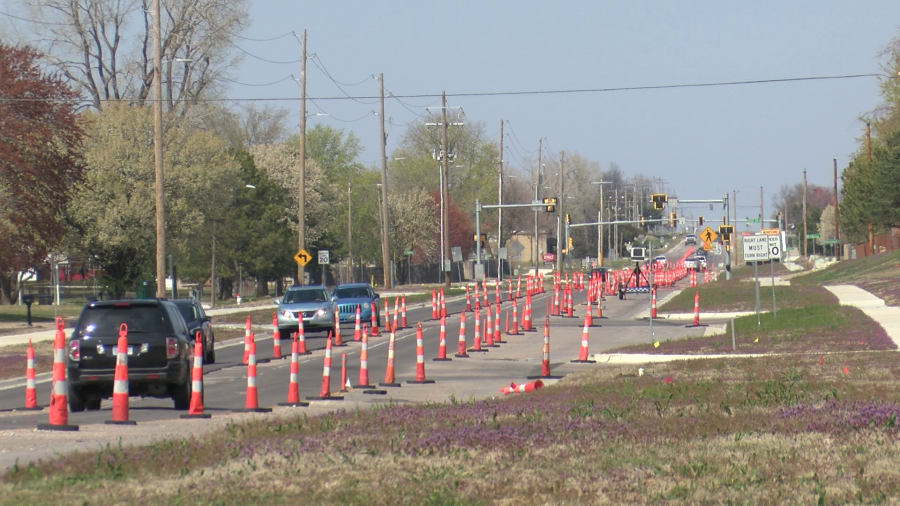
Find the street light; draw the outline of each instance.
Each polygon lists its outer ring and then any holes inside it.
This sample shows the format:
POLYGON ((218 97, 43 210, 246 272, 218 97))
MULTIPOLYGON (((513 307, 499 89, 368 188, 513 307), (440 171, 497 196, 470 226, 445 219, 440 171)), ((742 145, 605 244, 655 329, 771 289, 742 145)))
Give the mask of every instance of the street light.
POLYGON ((603 267, 603 251, 602 246, 603 232, 603 228, 602 224, 603 220, 603 206, 604 202, 603 197, 603 184, 612 184, 612 181, 604 181, 603 181, 602 177, 600 181, 593 181, 590 183, 600 186, 600 207, 598 213, 598 230, 598 267, 603 267))

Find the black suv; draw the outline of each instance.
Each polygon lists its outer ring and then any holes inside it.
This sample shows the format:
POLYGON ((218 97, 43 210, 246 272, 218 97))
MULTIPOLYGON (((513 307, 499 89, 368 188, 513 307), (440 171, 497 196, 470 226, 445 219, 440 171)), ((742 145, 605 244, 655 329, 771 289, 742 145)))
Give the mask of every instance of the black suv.
POLYGON ((201 333, 203 348, 203 364, 214 364, 216 360, 215 347, 215 338, 213 328, 211 324, 211 317, 207 315, 199 302, 194 299, 174 299, 172 301, 178 308, 190 332, 190 335, 196 337, 197 332, 201 333))
POLYGON ((156 299, 152 300, 129 300, 92 302, 84 307, 68 343, 68 399, 71 412, 100 409, 101 399, 112 397, 116 360, 117 343, 120 324, 126 323, 128 331, 128 364, 129 396, 173 398, 175 409, 182 410, 188 409, 192 390, 191 371, 193 359, 193 339, 178 308, 171 301, 156 299))

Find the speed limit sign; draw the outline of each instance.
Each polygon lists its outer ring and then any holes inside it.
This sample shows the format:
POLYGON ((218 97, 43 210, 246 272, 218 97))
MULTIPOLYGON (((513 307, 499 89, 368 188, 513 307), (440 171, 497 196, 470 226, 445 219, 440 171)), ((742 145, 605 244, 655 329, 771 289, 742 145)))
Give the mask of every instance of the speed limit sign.
POLYGON ((769 259, 780 259, 781 255, 781 235, 770 235, 768 236, 769 259))

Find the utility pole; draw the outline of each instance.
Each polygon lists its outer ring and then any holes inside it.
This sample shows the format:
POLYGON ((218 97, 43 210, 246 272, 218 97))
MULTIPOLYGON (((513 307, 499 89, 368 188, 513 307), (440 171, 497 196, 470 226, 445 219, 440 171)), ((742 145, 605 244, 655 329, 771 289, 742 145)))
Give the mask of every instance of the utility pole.
POLYGON ((760 232, 765 227, 764 224, 764 209, 763 190, 763 186, 760 186, 760 232))
POLYGON ((804 168, 803 175, 803 196, 802 201, 803 223, 803 254, 804 258, 808 258, 807 255, 807 187, 807 178, 806 171, 804 168))
MULTIPOLYGON (((500 123, 499 157, 498 170, 499 177, 498 194, 498 201, 501 206, 503 203, 503 160, 504 150, 503 146, 504 134, 504 122, 501 118, 500 123)), ((498 209, 498 249, 497 253, 498 259, 498 280, 502 281, 502 259, 500 259, 500 249, 504 244, 502 238, 502 207, 498 209)))
POLYGON ((559 173, 558 190, 557 239, 557 247, 556 270, 561 272, 562 260, 561 250, 568 247, 567 240, 562 237, 562 227, 561 222, 564 215, 564 203, 566 199, 563 195, 564 187, 564 151, 560 151, 560 166, 559 173))
MULTIPOLYGON (((538 273, 539 263, 538 230, 538 208, 535 208, 534 213, 534 261, 535 277, 538 273)), ((541 156, 542 154, 542 138, 540 138, 539 143, 535 187, 535 193, 534 198, 537 202, 539 198, 539 189, 542 184, 541 156)), ((557 247, 557 254, 558 252, 558 245, 557 247)))
MULTIPOLYGON (((301 62, 301 93, 300 116, 299 151, 298 204, 298 239, 299 251, 305 249, 305 201, 306 179, 306 80, 307 50, 307 34, 305 28, 301 35, 301 49, 302 53, 301 62)), ((297 284, 304 284, 305 278, 305 269, 303 265, 298 264, 297 279, 297 284)))
POLYGON ((352 246, 352 180, 348 184, 348 281, 353 282, 353 269, 352 246))
POLYGON ((833 161, 834 167, 834 176, 833 180, 834 184, 834 192, 835 226, 835 238, 838 242, 837 244, 838 252, 835 256, 840 260, 841 254, 841 250, 839 228, 839 218, 838 195, 838 180, 837 157, 834 157, 833 161))
POLYGON ((165 278, 165 209, 164 186, 163 150, 162 99, 161 78, 161 45, 160 0, 154 0, 152 8, 153 14, 153 49, 154 53, 153 92, 155 183, 156 217, 156 273, 157 281, 156 298, 166 298, 165 278))
POLYGON ((388 246, 389 231, 387 177, 387 168, 386 145, 384 95, 383 73, 380 73, 378 78, 380 90, 380 153, 381 157, 382 207, 382 254, 384 277, 384 287, 389 289, 393 287, 393 278, 391 270, 390 257, 388 246))
MULTIPOLYGON (((441 190, 443 198, 442 208, 443 216, 443 220, 448 221, 448 204, 449 194, 448 190, 449 162, 449 153, 447 133, 448 133, 447 108, 446 93, 442 91, 442 123, 441 127, 442 143, 442 186, 441 190)), ((448 227, 446 222, 442 232, 443 238, 443 247, 441 264, 441 268, 444 272, 444 276, 445 286, 449 288, 451 285, 450 271, 446 269, 446 263, 450 256, 450 251, 448 227)))

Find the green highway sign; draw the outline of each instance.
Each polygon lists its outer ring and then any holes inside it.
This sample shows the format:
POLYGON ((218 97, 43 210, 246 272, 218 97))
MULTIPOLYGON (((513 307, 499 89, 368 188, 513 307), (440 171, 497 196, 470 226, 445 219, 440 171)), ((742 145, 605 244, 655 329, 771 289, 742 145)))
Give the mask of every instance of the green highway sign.
POLYGON ((812 234, 807 234, 806 237, 808 239, 816 239, 820 238, 821 235, 819 233, 816 233, 812 234))
POLYGON ((823 240, 823 244, 827 244, 825 245, 832 244, 840 244, 840 240, 836 239, 829 239, 824 241, 823 240))
POLYGON ((404 255, 413 255, 413 251, 411 250, 406 250, 405 252, 404 250, 404 255))

